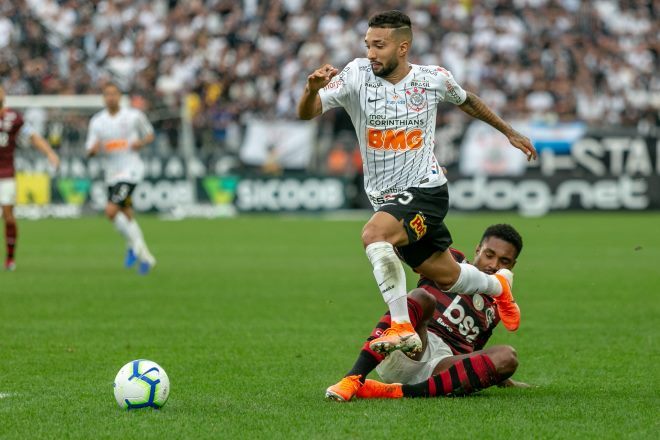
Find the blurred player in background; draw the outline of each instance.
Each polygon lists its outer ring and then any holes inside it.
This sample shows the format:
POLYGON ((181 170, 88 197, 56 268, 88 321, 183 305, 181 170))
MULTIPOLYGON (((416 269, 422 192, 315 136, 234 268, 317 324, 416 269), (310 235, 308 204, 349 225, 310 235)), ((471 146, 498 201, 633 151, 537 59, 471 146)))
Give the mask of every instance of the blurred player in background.
POLYGON ((6 257, 4 265, 5 270, 12 271, 16 269, 15 255, 18 232, 13 210, 16 198, 16 189, 14 161, 14 155, 18 138, 28 140, 32 145, 46 156, 50 164, 57 169, 59 165, 59 158, 47 141, 34 130, 30 125, 25 123, 21 114, 14 110, 4 107, 5 91, 0 85, 0 204, 4 221, 6 248, 6 257))
MULTIPOLYGON (((525 387, 529 385, 509 379, 518 366, 517 355, 513 347, 502 345, 484 348, 499 320, 496 312, 498 305, 491 297, 484 295, 461 295, 442 291, 434 281, 422 276, 418 283, 418 288, 411 291, 407 299, 411 322, 423 342, 423 350, 410 359, 400 351, 392 352, 386 357, 372 350, 369 345, 370 341, 379 337, 392 323, 389 313, 384 315, 366 342, 350 372, 339 382, 326 390, 326 398, 339 401, 347 401, 356 396, 360 398, 402 397, 425 397, 466 394, 495 385, 525 387), (365 378, 375 368, 384 382, 406 384, 391 386, 365 378)), ((522 238, 514 228, 507 224, 497 224, 487 228, 476 248, 473 266, 485 274, 492 274, 502 269, 512 270, 522 249, 522 238)), ((463 254, 452 248, 450 253, 458 262, 467 263, 463 254)))
POLYGON ((365 39, 367 58, 354 59, 340 72, 328 63, 309 75, 306 88, 297 108, 300 119, 311 119, 335 107, 343 107, 348 113, 355 127, 364 163, 365 189, 376 212, 363 228, 362 240, 380 291, 391 312, 393 326, 371 342, 371 349, 381 353, 399 350, 413 354, 422 349, 422 342, 410 322, 407 305, 405 272, 397 254, 416 271, 435 281, 444 291, 466 294, 480 293, 496 297, 500 316, 506 328, 512 331, 519 327, 520 311, 513 298, 511 290, 512 273, 504 268, 500 273, 484 274, 470 264, 457 263, 448 250, 452 240, 444 221, 448 208, 447 181, 434 155, 436 113, 439 102, 449 102, 458 106, 462 111, 489 124, 504 134, 512 145, 522 151, 529 160, 536 158, 536 152, 529 139, 515 130, 497 115, 476 95, 461 88, 450 73, 442 67, 414 65, 408 62, 408 53, 413 39, 410 17, 398 11, 389 11, 371 16, 365 39))
POLYGON ((137 184, 143 179, 144 165, 138 153, 140 149, 154 140, 154 129, 145 115, 137 109, 120 107, 121 92, 116 84, 110 83, 103 87, 105 109, 94 115, 90 121, 86 143, 87 156, 93 156, 102 152, 105 156, 105 180, 108 187, 108 201, 104 212, 127 242, 125 265, 128 269, 139 261, 138 270, 140 274, 147 274, 157 262, 149 250, 132 208, 131 196, 137 184))

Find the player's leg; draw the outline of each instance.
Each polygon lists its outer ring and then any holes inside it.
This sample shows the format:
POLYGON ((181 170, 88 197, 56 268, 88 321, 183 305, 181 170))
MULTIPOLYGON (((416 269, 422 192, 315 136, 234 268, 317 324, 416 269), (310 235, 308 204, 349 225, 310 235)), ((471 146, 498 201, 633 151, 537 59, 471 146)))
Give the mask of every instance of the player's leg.
POLYGON ((437 365, 433 376, 427 381, 418 384, 402 386, 403 397, 426 397, 467 395, 500 383, 514 373, 518 365, 517 355, 513 348, 508 346, 496 346, 467 355, 455 356, 444 359, 437 365))
POLYGON ((512 346, 504 345, 496 345, 469 354, 453 356, 442 359, 436 366, 433 372, 433 376, 448 370, 457 362, 475 355, 487 355, 490 359, 495 368, 496 372, 501 379, 504 380, 512 376, 515 372, 518 366, 518 358, 516 350, 512 346))
POLYGON ((140 262, 139 271, 142 274, 147 274, 156 263, 154 256, 151 253, 148 247, 142 231, 137 220, 133 209, 128 205, 121 208, 121 212, 128 218, 128 229, 132 240, 135 253, 140 262))
POLYGON ((133 266, 137 260, 134 249, 134 243, 130 231, 130 222, 128 217, 123 213, 120 205, 110 200, 106 203, 105 213, 106 217, 112 222, 116 229, 122 236, 125 240, 126 244, 126 255, 124 264, 127 269, 133 266))
POLYGON ((147 274, 156 263, 155 259, 147 247, 142 231, 136 219, 132 207, 132 201, 131 196, 137 184, 126 182, 119 182, 109 188, 109 196, 108 203, 106 207, 106 214, 115 224, 120 233, 126 238, 127 244, 127 253, 125 263, 126 267, 131 267, 138 259, 140 263, 138 269, 139 273, 143 275, 147 274))
POLYGON ((435 397, 468 395, 500 383, 510 377, 515 371, 518 365, 516 351, 510 346, 496 346, 466 355, 448 357, 439 362, 435 369, 432 377, 425 381, 413 385, 387 384, 376 381, 369 380, 360 388, 358 397, 365 398, 435 397))
MULTIPOLYGON (((368 375, 384 360, 385 356, 371 349, 370 342, 382 335, 383 331, 391 327, 391 316, 388 311, 380 320, 363 346, 351 370, 337 383, 329 387, 326 391, 326 398, 338 401, 347 401, 352 399, 368 375)), ((427 329, 427 323, 432 318, 436 304, 435 298, 422 289, 414 289, 408 295, 407 302, 409 313, 409 319, 423 342, 423 350, 415 357, 421 357, 426 346, 428 338, 427 329)))
POLYGON ((406 296, 406 282, 404 268, 395 250, 395 246, 402 246, 407 244, 409 240, 408 235, 403 225, 403 221, 390 212, 378 211, 372 217, 365 226, 362 233, 362 240, 368 257, 373 267, 373 273, 384 300, 388 305, 392 320, 392 326, 380 337, 371 342, 371 348, 376 351, 386 353, 399 349, 405 352, 415 353, 421 350, 422 345, 420 340, 409 320, 406 296))
POLYGON ((520 321, 520 311, 512 296, 511 288, 513 274, 509 270, 503 269, 492 275, 479 271, 475 266, 465 263, 457 263, 449 251, 445 250, 441 252, 435 252, 414 269, 419 273, 436 282, 442 290, 453 293, 473 295, 478 293, 487 294, 496 298, 496 302, 498 306, 498 313, 504 325, 508 330, 513 331, 518 328, 520 321))
POLYGON ((0 178, 0 205, 4 226, 6 250, 5 270, 12 271, 16 269, 15 257, 15 253, 18 234, 16 220, 14 216, 13 207, 16 202, 16 182, 14 178, 0 178))
POLYGON ((2 205, 2 215, 4 223, 6 250, 6 257, 4 266, 6 271, 13 271, 16 269, 15 254, 18 232, 16 221, 13 212, 13 205, 2 205))

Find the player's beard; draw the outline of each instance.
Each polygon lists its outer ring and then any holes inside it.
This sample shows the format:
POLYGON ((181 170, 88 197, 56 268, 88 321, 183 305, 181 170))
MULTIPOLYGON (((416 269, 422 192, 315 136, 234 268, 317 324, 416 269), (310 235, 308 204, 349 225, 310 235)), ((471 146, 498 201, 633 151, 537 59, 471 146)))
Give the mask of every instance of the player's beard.
POLYGON ((378 77, 386 77, 390 75, 398 66, 398 62, 395 57, 394 59, 390 60, 390 62, 381 64, 381 69, 377 72, 372 68, 374 75, 378 77))

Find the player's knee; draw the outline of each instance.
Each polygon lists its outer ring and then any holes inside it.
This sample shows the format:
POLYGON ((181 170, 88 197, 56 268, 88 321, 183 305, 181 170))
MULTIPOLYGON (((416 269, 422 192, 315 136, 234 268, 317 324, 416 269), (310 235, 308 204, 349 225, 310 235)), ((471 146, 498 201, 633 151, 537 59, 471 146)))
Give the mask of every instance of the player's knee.
POLYGON ((114 220, 115 216, 117 215, 118 211, 114 206, 110 206, 110 205, 105 207, 105 214, 108 219, 113 220, 114 220))
POLYGON ((418 288, 411 291, 408 296, 419 304, 422 308, 423 316, 424 321, 431 319, 435 310, 437 302, 434 296, 429 293, 425 290, 421 288, 418 288))
POLYGON ((388 241, 386 236, 381 229, 371 224, 367 224, 363 229, 361 238, 362 238, 363 245, 366 249, 366 247, 373 243, 384 241, 388 241))
POLYGON ((438 255, 433 255, 420 266, 418 266, 415 270, 436 283, 441 290, 447 291, 456 284, 460 275, 460 266, 452 260, 448 262, 442 259, 442 257, 438 255))
POLYGON ((16 219, 13 214, 14 213, 5 213, 3 216, 5 225, 8 226, 16 226, 16 219))
POLYGON ((512 375, 516 370, 518 366, 518 359, 516 350, 510 346, 506 345, 498 347, 497 360, 497 367, 498 373, 508 376, 512 375))
POLYGON ((457 282, 458 278, 453 272, 445 271, 437 271, 432 278, 438 286, 442 291, 447 291, 451 289, 457 282))

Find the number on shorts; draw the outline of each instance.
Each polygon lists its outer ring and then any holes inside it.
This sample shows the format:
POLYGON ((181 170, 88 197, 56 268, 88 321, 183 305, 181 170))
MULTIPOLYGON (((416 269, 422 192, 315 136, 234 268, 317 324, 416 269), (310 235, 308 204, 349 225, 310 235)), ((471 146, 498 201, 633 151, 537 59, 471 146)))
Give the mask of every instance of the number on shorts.
POLYGON ((403 205, 407 205, 413 200, 413 196, 410 192, 406 191, 405 191, 400 194, 404 197, 399 197, 397 201, 401 204, 403 205))

